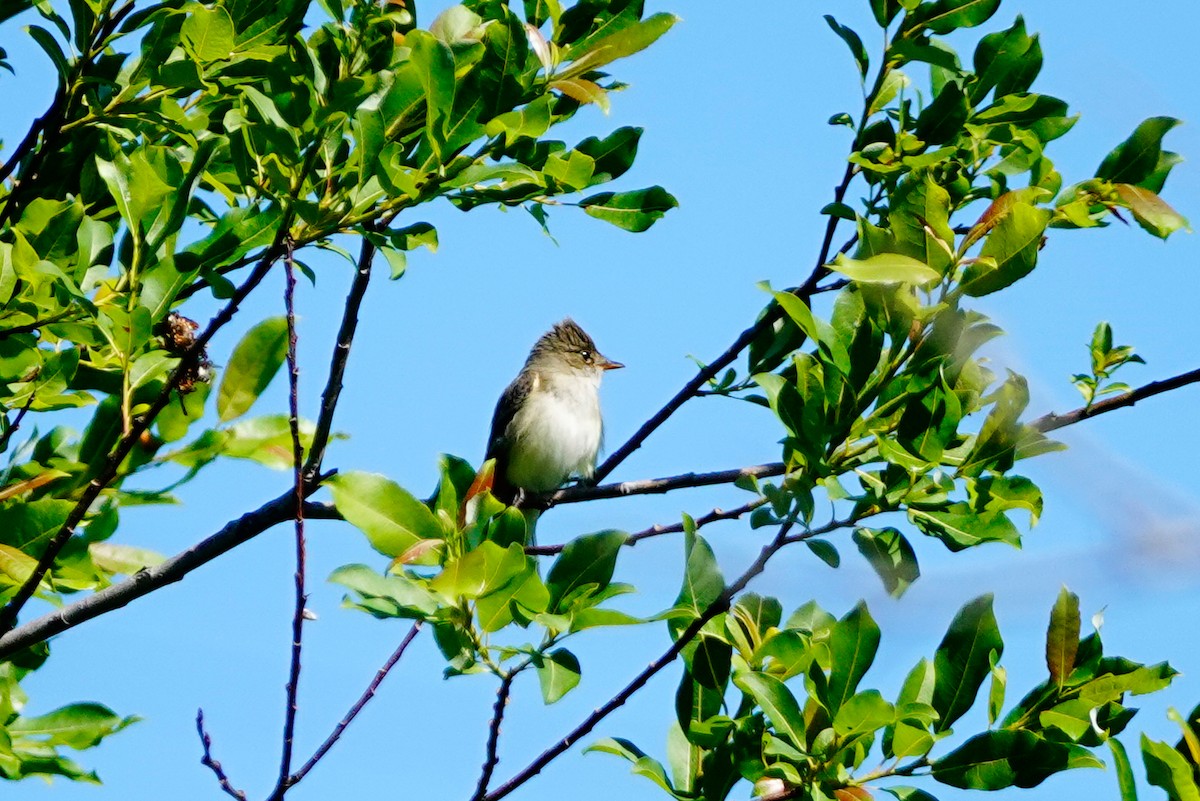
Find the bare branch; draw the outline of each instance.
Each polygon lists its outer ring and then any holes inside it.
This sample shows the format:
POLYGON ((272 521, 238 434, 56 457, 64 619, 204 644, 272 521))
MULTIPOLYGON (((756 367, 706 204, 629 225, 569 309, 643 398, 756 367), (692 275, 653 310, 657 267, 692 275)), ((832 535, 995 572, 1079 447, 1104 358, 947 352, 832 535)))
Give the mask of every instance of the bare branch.
POLYGON ((499 760, 497 750, 501 725, 509 699, 512 684, 519 670, 511 670, 504 676, 498 689, 492 717, 489 726, 489 732, 486 749, 486 755, 479 780, 471 801, 482 801, 487 793, 487 789, 499 760))
POLYGON ((292 622, 292 639, 288 678, 285 690, 286 699, 281 761, 277 782, 270 799, 281 799, 290 785, 302 648, 302 640, 306 601, 306 547, 303 510, 304 495, 304 456, 299 427, 299 407, 297 348, 294 299, 295 277, 292 244, 288 241, 285 265, 285 289, 284 293, 288 337, 286 358, 289 378, 289 425, 293 449, 294 485, 295 575, 295 600, 292 622))
POLYGON ((1200 368, 1165 379, 1155 381, 1088 406, 1081 407, 1061 415, 1050 413, 1036 419, 1030 425, 1043 433, 1059 429, 1108 412, 1135 405, 1138 401, 1200 381, 1200 368))
POLYGON ((732 483, 743 477, 763 478, 781 475, 786 471, 782 462, 706 473, 687 473, 669 477, 640 480, 594 486, 575 486, 557 491, 546 500, 547 506, 637 495, 665 493, 677 489, 732 483))
MULTIPOLYGON (((157 566, 139 571, 127 579, 90 595, 0 636, 0 659, 96 617, 124 606, 136 599, 182 579, 185 575, 272 527, 291 518, 294 512, 295 496, 290 487, 286 493, 228 523, 214 534, 157 566)), ((316 490, 306 487, 306 493, 316 490)))
POLYGON ((31 393, 23 406, 18 411, 14 419, 10 422, 2 435, 0 435, 0 453, 4 452, 7 448, 13 435, 17 432, 24 417, 29 410, 35 398, 35 393, 31 393))
POLYGON ((363 237, 355 275, 345 302, 343 315, 332 357, 326 385, 322 395, 322 402, 309 455, 302 472, 306 481, 310 482, 319 474, 331 431, 333 418, 343 385, 343 379, 358 321, 358 315, 369 282, 375 247, 367 238, 363 237))
POLYGON ((763 547, 755 561, 682 631, 670 648, 653 661, 616 695, 585 718, 582 722, 497 789, 481 798, 477 797, 471 801, 499 801, 535 776, 552 761, 589 733, 602 720, 622 705, 655 675, 674 660, 710 620, 728 609, 732 598, 746 587, 750 581, 762 572, 773 555, 784 546, 791 523, 785 523, 772 541, 763 547))
POLYGON ((198 709, 196 721, 197 729, 202 744, 203 752, 201 763, 212 770, 217 779, 222 790, 227 794, 240 801, 246 801, 247 796, 244 791, 234 788, 224 771, 220 762, 214 759, 211 754, 211 738, 205 729, 202 709, 198 709))
MULTIPOLYGON (((595 481, 603 480, 622 462, 642 445, 644 441, 688 400, 734 361, 743 350, 759 335, 770 328, 782 313, 778 304, 771 304, 753 325, 743 331, 729 348, 699 372, 596 469, 595 481)), ((800 298, 808 300, 817 290, 817 285, 829 272, 825 266, 829 259, 832 243, 839 221, 837 216, 829 215, 821 248, 814 268, 803 284, 789 291, 800 298)), ((855 166, 848 162, 841 181, 834 189, 834 202, 841 203, 855 174, 855 166)))
POLYGON ((309 759, 288 781, 289 787, 299 783, 307 774, 326 754, 338 740, 344 731, 376 693, 380 684, 403 655, 409 645, 421 629, 422 621, 418 620, 412 626, 399 645, 380 668, 361 696, 309 759))
MULTIPOLYGON (((759 498, 729 511, 716 508, 702 516, 695 518, 694 522, 697 529, 716 521, 723 520, 736 519, 768 502, 766 498, 759 498)), ((642 540, 671 533, 681 533, 684 529, 683 522, 667 525, 657 524, 631 535, 624 544, 628 546, 635 545, 642 540)), ((562 543, 551 545, 532 545, 524 547, 527 555, 551 555, 559 553, 566 547, 562 543)))

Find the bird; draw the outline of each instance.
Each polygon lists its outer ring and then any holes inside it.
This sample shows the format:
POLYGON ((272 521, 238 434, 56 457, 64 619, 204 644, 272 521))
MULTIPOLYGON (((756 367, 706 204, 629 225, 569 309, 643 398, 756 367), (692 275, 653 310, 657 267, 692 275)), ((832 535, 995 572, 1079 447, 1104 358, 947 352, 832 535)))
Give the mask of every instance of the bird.
POLYGON ((600 379, 608 371, 625 367, 600 353, 591 337, 568 316, 536 340, 522 369, 500 396, 493 415, 486 459, 496 459, 492 494, 506 505, 520 505, 530 493, 539 494, 557 490, 573 476, 587 481, 593 476, 604 433, 599 398, 600 379))

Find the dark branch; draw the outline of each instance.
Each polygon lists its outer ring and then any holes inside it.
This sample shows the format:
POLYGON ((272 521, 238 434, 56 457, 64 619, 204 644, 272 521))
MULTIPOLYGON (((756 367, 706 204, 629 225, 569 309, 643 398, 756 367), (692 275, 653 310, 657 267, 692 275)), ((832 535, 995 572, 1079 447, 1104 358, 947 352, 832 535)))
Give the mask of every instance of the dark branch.
POLYGON ((499 762, 498 753, 498 744, 501 725, 509 699, 512 684, 519 671, 513 670, 504 676, 498 689, 492 717, 490 721, 485 760, 475 792, 470 801, 481 801, 485 796, 495 769, 499 762))
POLYGON ((648 479, 593 486, 576 486, 557 491, 545 501, 547 506, 637 495, 665 493, 677 489, 732 483, 743 477, 763 478, 781 475, 787 471, 781 462, 706 473, 688 473, 662 478, 648 479))
POLYGON ((205 729, 202 709, 199 709, 196 720, 197 731, 201 740, 203 751, 201 763, 212 770, 217 779, 222 790, 227 794, 240 801, 247 801, 245 792, 234 787, 225 773, 220 762, 214 759, 211 754, 211 738, 205 729))
POLYGON ((421 628, 422 622, 418 620, 412 626, 397 648, 380 668, 364 692, 313 755, 288 781, 289 787, 299 783, 307 774, 326 754, 338 740, 344 731, 372 698, 383 680, 400 659, 421 628))
MULTIPOLYGON (((768 502, 766 498, 756 498, 755 500, 731 510, 727 511, 717 508, 702 516, 695 518, 694 522, 697 530, 713 522, 738 518, 768 502)), ((623 544, 632 546, 645 539, 672 533, 684 532, 684 526, 681 522, 668 525, 657 524, 631 535, 623 544)), ((532 555, 553 555, 562 552, 565 547, 562 543, 551 545, 531 545, 525 547, 525 553, 532 555)))
POLYGON ((364 236, 355 274, 345 302, 344 311, 330 365, 327 382, 322 395, 322 402, 309 455, 302 472, 306 481, 311 482, 319 473, 332 428, 333 417, 343 386, 343 380, 358 321, 358 316, 369 281, 375 246, 364 236))
MULTIPOLYGON (((35 568, 10 601, 0 612, 0 632, 6 633, 13 629, 20 611, 33 594, 78 525, 101 492, 117 478, 121 464, 161 410, 167 405, 180 380, 194 368, 209 341, 234 315, 243 301, 263 279, 281 252, 273 246, 264 256, 247 279, 212 320, 205 330, 182 356, 179 364, 147 411, 135 419, 129 430, 125 432, 105 461, 98 475, 90 481, 64 522, 48 543, 35 568)), ((281 225, 278 243, 286 233, 287 225, 281 225)))
POLYGON ((1192 384, 1200 381, 1200 368, 1168 378, 1147 384, 1129 391, 1072 411, 1060 415, 1050 413, 1036 419, 1030 425, 1043 433, 1059 429, 1108 412, 1135 405, 1138 401, 1192 384))
POLYGON ((17 432, 24 417, 29 410, 35 398, 35 393, 31 392, 30 396, 18 411, 14 419, 10 422, 2 435, 0 435, 0 453, 4 452, 7 448, 13 435, 17 432))
POLYGON ((294 481, 295 581, 295 599, 292 622, 292 639, 288 678, 285 690, 286 699, 281 761, 278 778, 270 799, 281 799, 290 784, 302 650, 303 629, 306 601, 306 548, 303 509, 304 498, 304 455, 299 428, 299 369, 297 361, 297 340, 294 303, 295 277, 292 244, 288 242, 285 263, 285 288, 284 295, 288 336, 286 357, 289 379, 289 426, 293 450, 294 481))
POLYGON ((179 580, 192 571, 276 525, 290 519, 294 514, 295 497, 291 487, 283 495, 230 522, 211 536, 157 566, 139 571, 125 580, 90 595, 0 636, 0 661, 17 651, 40 642, 89 620, 122 607, 136 599, 179 580))
MULTIPOLYGON (((649 436, 711 380, 732 363, 753 340, 772 326, 782 313, 778 304, 771 304, 755 324, 744 330, 729 348, 699 372, 596 469, 595 480, 601 481, 643 444, 649 436)), ((828 273, 826 266, 839 220, 835 215, 829 215, 821 248, 814 268, 803 284, 789 291, 805 301, 817 292, 818 284, 828 273)), ((848 162, 841 181, 834 189, 835 202, 841 203, 855 174, 855 166, 848 162)))
POLYGON ((543 768, 585 736, 602 720, 622 705, 655 675, 674 660, 710 620, 728 609, 732 598, 746 587, 750 581, 764 570, 768 561, 784 545, 791 523, 783 525, 774 539, 763 547, 755 561, 681 632, 674 643, 660 656, 652 662, 615 696, 588 716, 575 728, 493 792, 472 801, 499 801, 539 773, 543 768))
POLYGON ((45 326, 60 322, 71 316, 75 312, 71 308, 60 313, 25 324, 11 327, 0 332, 0 340, 17 335, 34 332, 45 326))

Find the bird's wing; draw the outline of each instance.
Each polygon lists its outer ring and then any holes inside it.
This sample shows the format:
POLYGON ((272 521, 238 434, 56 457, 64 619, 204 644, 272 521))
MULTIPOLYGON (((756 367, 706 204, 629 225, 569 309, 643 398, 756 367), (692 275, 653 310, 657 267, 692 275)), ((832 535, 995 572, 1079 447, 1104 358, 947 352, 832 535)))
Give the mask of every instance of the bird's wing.
POLYGON ((485 459, 496 458, 496 467, 494 476, 493 493, 501 502, 511 505, 517 498, 517 489, 510 484, 507 479, 508 459, 511 442, 508 436, 508 430, 516 414, 533 390, 538 377, 531 371, 523 371, 508 386, 502 394, 494 412, 485 459))
POLYGON ((522 406, 533 389, 536 378, 532 371, 523 371, 508 386, 502 394, 496 406, 492 421, 487 450, 486 458, 494 458, 501 459, 507 455, 509 443, 506 435, 516 413, 522 406))

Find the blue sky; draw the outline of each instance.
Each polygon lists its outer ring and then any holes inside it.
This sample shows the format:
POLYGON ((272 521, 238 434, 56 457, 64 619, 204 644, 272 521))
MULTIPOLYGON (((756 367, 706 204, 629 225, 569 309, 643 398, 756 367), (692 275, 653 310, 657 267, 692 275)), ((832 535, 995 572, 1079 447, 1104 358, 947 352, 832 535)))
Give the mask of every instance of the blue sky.
MULTIPOLYGON (((386 473, 419 495, 432 487, 441 451, 480 461, 495 400, 543 329, 568 314, 584 325, 607 355, 629 366, 605 379, 604 398, 609 444, 619 444, 694 372, 689 356, 712 359, 752 320, 764 302, 757 280, 784 286, 804 279, 816 255, 824 220, 817 215, 841 174, 847 134, 824 123, 834 112, 854 111, 859 90, 852 62, 821 13, 866 31, 867 2, 652 3, 684 18, 662 42, 614 70, 631 88, 614 99, 611 117, 586 109, 561 136, 569 140, 631 124, 646 128, 637 164, 621 186, 665 185, 681 206, 646 234, 631 235, 564 208, 550 218, 557 246, 521 211, 420 209, 440 229, 440 251, 414 254, 402 281, 371 284, 335 427, 350 437, 333 445, 328 465, 386 473)), ((1043 637, 1050 606, 1063 582, 1081 596, 1085 619, 1103 608, 1107 648, 1146 663, 1168 659, 1184 673, 1164 696, 1147 699, 1132 728, 1173 742, 1179 732, 1164 716, 1168 704, 1187 711, 1200 699, 1200 646, 1191 623, 1200 611, 1200 505, 1194 485, 1194 387, 1063 431, 1071 450, 1020 466, 1047 492, 1046 512, 1020 552, 1001 545, 952 556, 933 541, 915 540, 924 575, 901 601, 892 601, 843 535, 843 567, 832 571, 805 550, 782 554, 751 589, 781 596, 788 611, 812 597, 839 616, 864 597, 883 630, 883 646, 867 683, 892 696, 915 659, 932 653, 956 608, 979 593, 995 591, 1012 701, 1041 678, 1043 637)), ((277 765, 292 597, 291 531, 282 526, 145 600, 57 638, 52 660, 26 683, 33 713, 89 698, 146 719, 81 758, 105 780, 103 788, 29 782, 3 788, 6 799, 214 798, 218 787, 200 763, 194 712, 203 705, 221 762, 253 798, 268 791, 277 765)), ((1079 405, 1069 374, 1086 368, 1086 344, 1097 320, 1111 320, 1118 342, 1135 344, 1149 365, 1128 367, 1124 379, 1139 384, 1197 367, 1200 244, 1187 234, 1165 244, 1118 224, 1102 231, 1054 232, 1036 271, 1010 290, 975 304, 1009 332, 988 355, 1030 378, 1033 415, 1079 405)), ((1167 0, 1137 8, 1111 0, 1006 1, 986 31, 1007 26, 1018 12, 1041 37, 1047 60, 1036 90, 1065 98, 1082 119, 1050 152, 1069 182, 1091 176, 1104 154, 1147 116, 1169 114, 1189 123, 1170 134, 1166 145, 1192 159, 1176 169, 1164 195, 1184 214, 1200 221, 1197 13, 1189 1, 1167 0)), ((441 680, 441 659, 429 637, 421 637, 339 745, 288 798, 412 796, 466 799, 478 774, 495 683, 485 676, 441 680)), ((379 622, 340 608, 341 592, 322 579, 345 562, 384 563, 348 525, 310 524, 311 607, 320 617, 307 627, 297 750, 303 758, 325 737, 405 631, 401 622, 379 622)), ((497 779, 502 781, 612 694, 668 644, 663 626, 597 631, 572 645, 583 664, 583 683, 558 705, 544 707, 532 674, 517 683, 505 723, 497 779)), ((611 478, 623 480, 777 460, 778 425, 760 409, 703 398, 687 405, 611 478)), ((285 489, 287 475, 233 462, 214 469, 183 492, 184 507, 136 508, 123 514, 123 540, 173 554, 285 489)), ((728 486, 555 509, 538 526, 542 542, 611 527, 633 530, 742 501, 728 486)), ((314 415, 349 270, 344 262, 313 256, 319 284, 299 291, 303 408, 314 415)), ((617 759, 574 750, 513 797, 660 798, 659 791, 617 759)), ((6 113, 0 133, 10 146, 49 99, 48 67, 12 22, 0 31, 18 75, 0 77, 6 113)), ((617 577, 640 588, 622 607, 635 614, 661 611, 676 595, 682 544, 664 537, 623 554, 617 577)), ((679 669, 664 670, 633 702, 601 724, 595 736, 626 736, 661 757, 679 669)), ((1113 772, 1087 771, 1056 777, 1023 798, 1118 798, 1113 772)), ((731 576, 756 554, 761 535, 738 523, 705 530, 731 576)), ((280 274, 247 310, 247 321, 282 309, 280 274)), ((249 323, 222 332, 212 347, 219 362, 249 323)), ((282 382, 261 399, 258 413, 285 409, 282 382)), ((204 320, 214 307, 198 299, 190 315, 204 320)), ((980 32, 967 32, 956 44, 968 54, 980 32)), ((942 800, 965 797, 949 788, 933 789, 942 800)))

